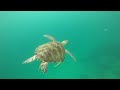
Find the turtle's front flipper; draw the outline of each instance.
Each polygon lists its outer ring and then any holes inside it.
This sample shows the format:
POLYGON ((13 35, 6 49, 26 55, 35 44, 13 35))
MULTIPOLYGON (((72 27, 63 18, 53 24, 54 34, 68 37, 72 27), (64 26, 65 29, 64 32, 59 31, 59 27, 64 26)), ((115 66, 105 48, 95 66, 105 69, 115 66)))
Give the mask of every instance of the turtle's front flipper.
POLYGON ((46 73, 48 68, 48 62, 44 62, 44 60, 40 65, 40 67, 39 67, 43 73, 46 73))
POLYGON ((56 41, 55 38, 49 35, 42 35, 45 37, 49 39, 49 40, 56 41))
POLYGON ((35 60, 36 59, 36 55, 35 55, 30 58, 26 60, 21 64, 24 64, 29 63, 35 60))
POLYGON ((76 58, 71 54, 73 53, 71 53, 67 50, 64 51, 71 56, 75 61, 77 61, 76 58))

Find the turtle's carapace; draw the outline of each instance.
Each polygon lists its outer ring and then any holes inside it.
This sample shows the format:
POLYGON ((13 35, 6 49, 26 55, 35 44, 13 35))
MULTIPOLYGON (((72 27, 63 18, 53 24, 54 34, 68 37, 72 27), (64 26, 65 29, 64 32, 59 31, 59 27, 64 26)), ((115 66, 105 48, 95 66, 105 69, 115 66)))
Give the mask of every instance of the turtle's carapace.
POLYGON ((49 35, 42 35, 45 37, 49 39, 50 40, 52 41, 47 43, 46 43, 37 47, 35 51, 35 55, 28 59, 23 62, 23 64, 29 63, 32 62, 37 59, 38 60, 42 61, 42 62, 39 67, 42 71, 44 73, 48 72, 47 71, 48 65, 48 63, 53 62, 58 62, 58 63, 55 67, 62 63, 63 62, 65 57, 65 53, 69 54, 72 58, 76 61, 75 57, 67 50, 64 48, 64 44, 65 46, 68 42, 68 40, 65 40, 61 42, 55 41, 57 40, 53 37, 49 35))

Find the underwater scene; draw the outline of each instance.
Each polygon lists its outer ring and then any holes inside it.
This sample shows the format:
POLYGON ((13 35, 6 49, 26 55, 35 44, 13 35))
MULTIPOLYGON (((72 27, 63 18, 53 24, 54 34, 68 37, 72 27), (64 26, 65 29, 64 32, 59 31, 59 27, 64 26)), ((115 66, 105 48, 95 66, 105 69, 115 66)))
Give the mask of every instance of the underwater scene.
POLYGON ((0 11, 0 79, 120 79, 120 11, 0 11))

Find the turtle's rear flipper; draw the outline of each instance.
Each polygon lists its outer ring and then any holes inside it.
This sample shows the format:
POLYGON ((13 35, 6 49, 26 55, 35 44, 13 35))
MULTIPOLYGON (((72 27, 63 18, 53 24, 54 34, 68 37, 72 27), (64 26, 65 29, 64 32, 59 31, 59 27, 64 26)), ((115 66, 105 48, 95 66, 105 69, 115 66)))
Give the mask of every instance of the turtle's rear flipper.
POLYGON ((35 55, 30 58, 26 60, 21 64, 24 64, 29 63, 35 60, 36 59, 36 55, 35 55))
POLYGON ((53 37, 49 35, 42 35, 45 37, 49 39, 50 40, 55 41, 57 40, 53 37))
POLYGON ((44 62, 44 60, 40 65, 40 67, 39 67, 43 73, 46 73, 48 68, 48 62, 44 62))

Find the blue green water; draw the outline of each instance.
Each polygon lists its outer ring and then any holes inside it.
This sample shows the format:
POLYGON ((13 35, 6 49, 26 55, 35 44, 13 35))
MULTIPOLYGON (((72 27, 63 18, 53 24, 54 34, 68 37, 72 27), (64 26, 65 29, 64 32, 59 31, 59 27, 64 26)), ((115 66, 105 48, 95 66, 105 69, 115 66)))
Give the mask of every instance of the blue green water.
POLYGON ((108 78, 106 79, 113 78, 120 78, 120 12, 118 11, 32 11, 4 11, 0 11, 0 79, 95 79, 108 78), (23 61, 29 58, 34 55, 34 51, 36 47, 40 45, 50 41, 46 38, 42 36, 45 34, 47 34, 52 36, 56 38, 57 41, 69 40, 69 43, 64 47, 67 49, 75 56, 78 62, 76 62, 67 54, 66 53, 64 62, 57 67, 55 68, 56 63, 51 63, 49 64, 47 73, 44 75, 41 70, 39 70, 40 61, 35 61, 31 63, 27 64, 22 64, 23 61))

